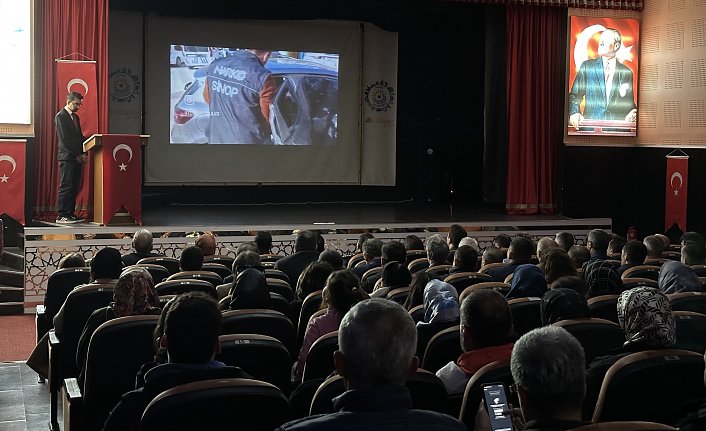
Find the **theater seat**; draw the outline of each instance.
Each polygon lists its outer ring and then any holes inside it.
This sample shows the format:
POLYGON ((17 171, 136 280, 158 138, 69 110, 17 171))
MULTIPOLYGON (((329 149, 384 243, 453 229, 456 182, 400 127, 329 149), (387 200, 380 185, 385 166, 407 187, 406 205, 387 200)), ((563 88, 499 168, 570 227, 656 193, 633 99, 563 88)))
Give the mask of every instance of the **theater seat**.
POLYGON ((364 257, 363 253, 359 253, 350 257, 350 259, 349 259, 346 267, 347 269, 351 269, 364 260, 364 257))
POLYGON ((423 304, 421 305, 416 306, 409 310, 409 314, 410 314, 415 324, 423 320, 424 312, 424 308, 423 304))
POLYGON ((608 320, 597 318, 588 318, 584 319, 575 319, 561 320, 552 325, 564 328, 570 333, 580 342, 583 347, 585 355, 585 363, 588 364, 595 358, 606 354, 611 350, 621 347, 625 341, 625 336, 622 330, 618 324, 608 320))
POLYGON ((312 345, 308 353, 302 376, 302 381, 305 381, 318 378, 327 377, 335 370, 333 355, 338 348, 338 331, 334 331, 318 338, 312 345))
POLYGON ((245 310, 233 310, 224 312, 222 318, 221 335, 236 334, 257 334, 270 336, 278 340, 283 343, 293 357, 295 337, 294 328, 288 317, 282 313, 273 310, 265 309, 247 309, 245 310))
POLYGON ((463 352, 460 345, 460 324, 438 332, 431 338, 427 344, 421 363, 421 368, 434 373, 451 361, 455 361, 460 357, 463 352))
POLYGON ((427 256, 427 254, 425 250, 408 250, 406 253, 406 259, 405 264, 408 265, 413 261, 419 259, 428 257, 427 256))
POLYGON ((401 287, 389 291, 386 296, 387 299, 395 302, 401 305, 403 305, 409 295, 410 291, 410 287, 401 287))
POLYGON ((678 431, 678 429, 667 425, 651 422, 623 421, 621 422, 607 422, 592 424, 570 429, 569 431, 678 431))
POLYGON ((466 288, 461 292, 459 292, 459 301, 461 304, 467 295, 476 290, 485 289, 492 289, 498 292, 504 296, 510 291, 511 285, 507 283, 502 282, 490 281, 485 281, 470 286, 466 288))
POLYGON ((427 258, 423 257, 424 258, 419 258, 412 261, 408 264, 408 270, 413 274, 420 271, 425 270, 430 267, 429 266, 429 262, 427 258))
POLYGON ((657 281, 659 277, 659 266, 645 264, 632 267, 625 270, 621 276, 622 279, 629 278, 645 278, 657 281))
POLYGON ((289 320, 290 311, 291 313, 290 303, 287 299, 278 293, 270 292, 270 304, 269 309, 277 311, 285 315, 289 320))
POLYGON ((645 265, 655 266, 660 267, 666 262, 670 260, 671 259, 661 258, 646 258, 644 262, 645 265))
MULTIPOLYGON (((280 270, 272 268, 265 268, 264 273, 266 278, 274 279, 278 279, 287 282, 291 288, 292 284, 292 280, 290 280, 286 273, 280 270)), ((294 280, 295 285, 296 284, 297 280, 294 280)))
POLYGON ((318 290, 311 293, 303 300, 296 329, 296 345, 297 351, 302 346, 307 325, 312 315, 318 311, 321 307, 322 301, 322 290, 318 290))
POLYGON ((260 261, 263 262, 275 262, 284 257, 284 256, 276 254, 261 254, 260 257, 260 261))
POLYGON ((211 296, 215 299, 217 299, 216 287, 208 281, 190 278, 182 279, 169 280, 159 283, 154 287, 159 295, 179 295, 188 292, 202 292, 211 296))
POLYGON ((266 281, 270 292, 276 293, 284 297, 288 301, 290 302, 294 300, 294 293, 290 285, 285 281, 281 279, 271 278, 267 278, 266 281))
POLYGON ((292 410, 292 419, 302 418, 308 416, 310 411, 313 398, 318 388, 326 379, 322 378, 314 379, 303 382, 296 387, 292 392, 289 398, 290 405, 292 410))
POLYGON ((681 293, 668 294, 667 297, 669 298, 673 311, 691 311, 703 314, 706 314, 706 293, 700 292, 679 292, 681 293))
POLYGON ((90 278, 90 268, 65 268, 57 270, 50 275, 47 281, 47 287, 45 299, 45 306, 38 306, 35 313, 36 331, 36 341, 38 342, 53 326, 53 319, 65 301, 69 293, 77 286, 88 283, 90 278))
POLYGON ((170 274, 175 274, 179 272, 180 268, 178 259, 162 256, 156 256, 152 257, 148 257, 140 259, 136 264, 155 264, 160 265, 164 267, 168 270, 170 274))
POLYGON ((706 265, 691 265, 690 268, 696 273, 697 277, 706 277, 706 265))
POLYGON ((212 256, 205 256, 203 260, 204 264, 207 263, 214 263, 223 265, 228 268, 232 268, 232 265, 235 259, 229 256, 219 255, 214 255, 212 256))
POLYGON ((213 272, 209 271, 184 271, 171 275, 166 281, 191 279, 207 281, 213 285, 214 289, 223 283, 222 278, 217 274, 213 272))
POLYGON ((593 422, 621 421, 652 421, 662 423, 673 423, 682 417, 681 407, 687 401, 706 397, 703 380, 704 372, 704 363, 703 356, 697 353, 678 349, 666 349, 634 353, 620 359, 610 367, 604 378, 593 416, 593 422))
POLYGON ((143 268, 149 272, 153 279, 154 284, 157 284, 167 279, 170 275, 169 271, 163 266, 154 264, 138 264, 130 266, 123 269, 123 271, 129 268, 136 267, 143 268))
POLYGON ((506 266, 509 265, 506 263, 492 263, 484 265, 477 271, 480 273, 486 274, 488 270, 495 268, 506 266))
POLYGON ((598 318, 608 320, 618 324, 617 307, 617 302, 620 295, 615 294, 613 295, 602 295, 587 299, 590 315, 594 318, 598 318))
POLYGON ((381 273, 383 267, 381 266, 373 268, 372 268, 368 270, 362 275, 360 280, 361 284, 365 282, 369 278, 381 273))
POLYGON ((704 355, 706 348, 706 315, 689 311, 673 311, 676 324, 677 341, 673 348, 693 351, 704 355))
POLYGON ((290 376, 292 360, 289 351, 280 341, 272 337, 258 334, 231 334, 219 336, 221 351, 216 355, 216 359, 230 366, 235 366, 239 367, 255 379, 271 383, 287 394, 291 391, 290 376))
POLYGON ((664 251, 661 255, 660 257, 665 259, 677 261, 681 261, 681 253, 677 251, 664 251))
POLYGON ((139 429, 160 430, 196 429, 211 430, 234 428, 247 423, 247 430, 270 431, 290 420, 290 405, 284 394, 275 386, 262 381, 246 379, 222 379, 201 381, 178 386, 161 393, 150 402, 143 414, 139 429))
POLYGON ((526 297, 522 298, 517 298, 509 300, 508 302, 512 315, 514 329, 518 338, 531 330, 542 326, 541 315, 541 298, 537 297, 526 297))
POLYGON ((209 271, 218 274, 221 279, 222 280, 233 274, 231 268, 219 263, 211 262, 204 262, 202 266, 202 271, 209 271))
POLYGON ((638 287, 643 286, 658 288, 659 287, 658 282, 649 278, 637 277, 630 277, 626 278, 622 278, 623 286, 623 290, 627 290, 638 287))
POLYGON ((450 270, 453 268, 452 265, 437 265, 429 268, 424 271, 432 277, 442 280, 448 277, 450 270))
POLYGON ((456 288, 456 290, 459 294, 464 291, 467 287, 480 283, 487 282, 494 282, 493 278, 489 275, 476 272, 462 272, 448 275, 443 281, 450 284, 456 288))
MULTIPOLYGON (((468 431, 474 431, 475 417, 480 403, 483 398, 483 385, 491 383, 503 383, 507 389, 514 383, 512 377, 510 369, 510 360, 504 361, 496 361, 486 365, 473 374, 466 386, 458 418, 466 426, 468 431)), ((513 400, 508 400, 508 402, 517 403, 513 400)))

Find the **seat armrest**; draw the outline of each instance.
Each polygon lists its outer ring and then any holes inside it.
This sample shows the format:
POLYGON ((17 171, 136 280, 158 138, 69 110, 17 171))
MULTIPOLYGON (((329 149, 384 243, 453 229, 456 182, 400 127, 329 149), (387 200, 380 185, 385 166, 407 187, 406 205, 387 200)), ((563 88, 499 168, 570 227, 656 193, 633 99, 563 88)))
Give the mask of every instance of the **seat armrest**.
POLYGON ((46 307, 42 304, 40 304, 36 306, 36 315, 39 316, 43 316, 45 315, 46 307))
POLYGON ((81 431, 83 402, 81 389, 76 378, 65 378, 62 391, 63 423, 62 431, 81 431))
POLYGON ((54 330, 50 330, 49 333, 49 341, 50 351, 51 349, 52 348, 60 348, 60 340, 54 330))
POLYGON ((47 322, 45 310, 46 311, 45 306, 40 304, 36 306, 35 318, 36 328, 36 343, 38 344, 42 337, 51 329, 51 325, 47 322))

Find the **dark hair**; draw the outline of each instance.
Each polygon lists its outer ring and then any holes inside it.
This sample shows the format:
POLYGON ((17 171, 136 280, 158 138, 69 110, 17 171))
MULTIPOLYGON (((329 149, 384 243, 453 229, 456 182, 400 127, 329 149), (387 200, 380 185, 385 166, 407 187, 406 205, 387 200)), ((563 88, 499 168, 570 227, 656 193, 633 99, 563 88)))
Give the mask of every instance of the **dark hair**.
POLYGON ((647 248, 641 241, 631 240, 626 243, 623 247, 623 253, 626 259, 626 263, 631 264, 637 264, 642 265, 646 259, 647 253, 647 248))
POLYGON ((232 265, 232 271, 234 274, 248 268, 260 268, 261 264, 260 256, 257 252, 250 250, 246 250, 236 255, 232 265))
POLYGON ((454 262, 459 264, 456 266, 464 271, 473 272, 477 270, 478 260, 478 253, 473 247, 469 246, 460 246, 454 254, 454 262))
POLYGON ((557 289, 561 288, 570 289, 575 291, 581 295, 585 296, 587 292, 587 287, 585 282, 582 277, 576 276, 566 276, 555 279, 550 285, 549 289, 557 289))
POLYGON ((160 346, 160 340, 164 333, 166 318, 168 312, 174 304, 176 297, 170 300, 166 303, 162 309, 159 319, 155 328, 153 332, 153 349, 155 353, 154 357, 156 362, 163 363, 167 362, 167 350, 160 346))
POLYGON ((91 280, 101 279, 105 278, 112 279, 118 279, 121 274, 123 266, 120 253, 117 249, 106 247, 96 253, 91 260, 90 267, 91 280))
POLYGON ((382 283, 384 287, 388 287, 392 289, 396 288, 409 286, 413 277, 405 264, 396 261, 392 261, 385 264, 382 270, 382 283))
POLYGON ((382 257, 382 241, 376 238, 372 238, 367 240, 363 244, 363 252, 369 256, 373 258, 382 257))
POLYGON ((665 247, 664 242, 661 238, 655 235, 651 235, 644 238, 643 242, 646 247, 648 257, 656 258, 660 257, 663 252, 665 247))
POLYGON ((395 261, 404 263, 406 260, 406 249, 404 245, 398 241, 390 241, 390 242, 383 244, 381 251, 383 260, 387 262, 395 261))
POLYGON ((321 252, 318 259, 319 261, 328 263, 334 270, 338 270, 343 269, 343 257, 338 251, 334 250, 325 250, 321 252))
POLYGON ((72 92, 74 91, 67 93, 66 100, 67 102, 80 101, 84 100, 83 99, 83 95, 77 92, 72 92))
POLYGON ((618 236, 614 236, 610 241, 608 245, 608 251, 612 253, 621 253, 623 248, 627 241, 623 238, 618 236))
POLYGON ((706 259, 706 246, 694 243, 688 243, 681 248, 681 253, 684 259, 685 264, 688 265, 703 264, 706 259))
POLYGON ((458 247, 460 242, 463 238, 467 237, 467 232, 461 225, 457 224, 452 224, 449 229, 448 235, 449 241, 454 247, 458 247))
POLYGON ((560 248, 554 248, 545 251, 543 259, 538 266, 544 271, 547 284, 551 283, 560 277, 569 276, 578 276, 576 269, 573 265, 573 263, 567 252, 560 248))
POLYGON ((528 262, 532 257, 534 250, 534 246, 533 242, 529 238, 518 236, 512 240, 509 247, 510 249, 509 257, 516 263, 523 263, 528 262))
POLYGON ((344 314, 354 305, 365 297, 360 287, 360 282, 357 276, 347 269, 333 272, 328 276, 323 294, 322 308, 329 306, 336 309, 339 313, 344 314))
POLYGON ((317 236, 314 232, 307 230, 303 230, 305 231, 300 231, 297 235, 294 246, 295 252, 308 251, 317 251, 317 236))
POLYGON ((356 246, 356 252, 362 252, 362 247, 366 240, 374 238, 373 234, 368 232, 366 232, 359 235, 358 240, 356 246))
POLYGON ((303 271, 300 276, 296 288, 296 294, 299 299, 305 299, 307 295, 318 290, 322 290, 325 286, 328 278, 334 271, 333 267, 329 263, 321 261, 313 261, 303 271))
POLYGON ((191 364, 198 364, 205 363, 212 359, 215 345, 218 341, 221 325, 221 314, 217 302, 207 294, 199 292, 188 292, 176 297, 166 315, 164 331, 167 337, 167 348, 171 362, 191 364))
POLYGON ((496 263, 501 263, 506 255, 502 250, 494 246, 489 246, 485 248, 482 256, 485 260, 485 264, 496 263))
POLYGON ((417 306, 423 304, 423 298, 424 290, 428 282, 434 278, 431 274, 424 271, 420 271, 412 275, 412 280, 410 284, 410 292, 404 304, 404 308, 408 311, 417 306))
POLYGON ((61 258, 58 264, 58 269, 69 268, 76 268, 85 267, 86 263, 82 255, 76 252, 73 252, 68 254, 61 258))
POLYGON ((590 260, 590 252, 585 246, 575 245, 569 249, 568 253, 570 257, 575 268, 581 268, 584 263, 590 260))
MULTIPOLYGON (((461 326, 467 327, 471 332, 475 347, 487 347, 500 345, 508 342, 513 328, 511 311, 505 297, 498 292, 491 289, 480 289, 472 292, 462 302, 460 310, 461 326)), ((465 351, 467 346, 463 346, 465 351)))
POLYGON ((236 256, 245 251, 252 251, 259 254, 258 249, 258 247, 256 243, 252 241, 242 243, 237 247, 236 252, 236 256))
POLYGON ((198 237, 194 245, 199 248, 203 251, 204 256, 211 256, 216 254, 216 238, 213 234, 209 233, 205 233, 198 237))
POLYGON ((183 250, 180 257, 179 261, 180 267, 182 271, 200 271, 202 268, 204 255, 202 250, 198 247, 194 246, 190 246, 183 250))
POLYGON ((319 254, 325 250, 325 240, 323 236, 318 232, 315 232, 316 238, 316 250, 319 254))
POLYGON ((409 235, 405 237, 404 242, 405 249, 408 251, 413 250, 425 250, 423 241, 419 237, 415 235, 409 235))
POLYGON ((589 232, 587 240, 587 244, 591 243, 592 248, 599 252, 607 253, 608 245, 610 239, 610 235, 602 229, 594 229, 589 232))
POLYGON ((508 249, 511 244, 512 240, 509 235, 505 234, 500 234, 494 237, 493 243, 499 248, 504 249, 508 249))
POLYGON ((560 232, 555 235, 555 240, 559 246, 563 249, 568 252, 568 251, 574 244, 575 240, 573 235, 569 232, 560 232))
POLYGON ((254 241, 257 246, 259 254, 267 254, 271 252, 272 244, 272 236, 269 232, 265 231, 258 231, 255 236, 254 241))
POLYGON ((686 245, 689 243, 694 243, 702 246, 706 245, 706 238, 701 234, 697 232, 693 231, 687 231, 681 236, 680 241, 681 245, 686 245))

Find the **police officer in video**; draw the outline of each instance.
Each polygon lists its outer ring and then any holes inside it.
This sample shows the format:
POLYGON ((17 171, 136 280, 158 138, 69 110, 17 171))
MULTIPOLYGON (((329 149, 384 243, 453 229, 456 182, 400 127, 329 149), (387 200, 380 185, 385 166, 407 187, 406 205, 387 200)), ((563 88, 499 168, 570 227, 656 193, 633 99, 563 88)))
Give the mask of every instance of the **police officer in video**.
POLYGON ((272 74, 263 66, 271 56, 271 51, 247 49, 233 52, 228 56, 213 61, 205 70, 206 80, 204 88, 204 98, 208 102, 210 111, 210 126, 208 134, 208 143, 213 144, 227 143, 232 144, 270 144, 269 109, 275 89, 275 81, 272 74))

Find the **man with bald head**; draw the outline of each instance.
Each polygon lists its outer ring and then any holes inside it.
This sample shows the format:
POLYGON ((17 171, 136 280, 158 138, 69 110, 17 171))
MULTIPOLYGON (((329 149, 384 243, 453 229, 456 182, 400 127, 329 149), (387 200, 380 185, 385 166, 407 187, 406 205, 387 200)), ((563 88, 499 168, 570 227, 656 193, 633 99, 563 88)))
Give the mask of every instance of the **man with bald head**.
POLYGON ((150 257, 155 257, 162 256, 161 254, 153 252, 153 235, 148 229, 139 229, 134 233, 132 241, 132 247, 134 251, 121 257, 124 266, 128 266, 137 264, 137 262, 143 258, 150 257))

